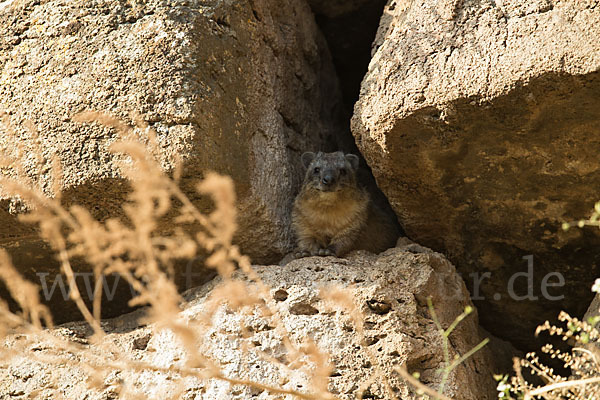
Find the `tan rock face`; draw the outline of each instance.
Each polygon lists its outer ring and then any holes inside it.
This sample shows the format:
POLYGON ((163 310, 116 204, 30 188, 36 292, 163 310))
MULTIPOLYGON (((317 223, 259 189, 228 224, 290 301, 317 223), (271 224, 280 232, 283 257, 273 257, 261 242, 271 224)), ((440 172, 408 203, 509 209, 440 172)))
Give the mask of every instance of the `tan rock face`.
MULTIPOLYGON (((0 3, 0 110, 16 132, 17 139, 8 139, 6 124, 0 124, 0 148, 24 160, 24 173, 48 194, 52 194, 51 159, 58 155, 64 171, 62 187, 66 204, 79 203, 92 210, 101 221, 118 214, 127 189, 116 166, 116 157, 107 151, 108 145, 118 139, 115 130, 98 124, 83 124, 72 121, 72 115, 85 110, 106 111, 132 124, 130 113, 135 112, 157 132, 163 168, 171 170, 178 156, 185 161, 182 186, 197 204, 210 206, 194 193, 193 185, 207 169, 231 175, 236 184, 240 208, 238 244, 257 262, 274 262, 293 245, 289 221, 292 200, 302 178, 300 155, 306 149, 330 150, 336 128, 332 115, 340 99, 332 64, 309 7, 304 1, 174 1, 124 2, 108 0, 35 2, 14 0, 0 3)), ((35 232, 14 219, 20 204, 5 199, 0 212, 0 243, 11 251, 13 257, 36 281, 35 272, 57 273, 52 258, 36 237, 35 232)))
POLYGON ((595 3, 539 1, 464 2, 419 0, 411 2, 389 1, 375 43, 375 52, 363 84, 352 122, 353 134, 382 191, 386 194, 411 239, 449 255, 476 296, 484 326, 527 347, 529 334, 539 322, 556 316, 560 308, 582 315, 591 298, 590 286, 596 276, 598 235, 592 230, 561 232, 561 222, 587 216, 598 198, 599 169, 600 73, 600 10, 595 3), (532 294, 528 299, 527 277, 513 275, 528 270, 528 255, 533 255, 532 294), (564 286, 556 275, 547 278, 546 295, 543 291, 544 278, 556 271, 564 278, 564 286))
MULTIPOLYGON (((388 380, 398 398, 415 399, 419 397, 392 371, 395 366, 406 366, 410 372, 420 372, 423 381, 436 388, 440 381, 437 370, 442 364, 441 338, 427 310, 426 298, 431 296, 443 326, 447 327, 471 303, 465 285, 451 264, 441 255, 416 245, 410 245, 388 250, 379 256, 355 253, 347 259, 313 257, 294 261, 285 266, 256 266, 255 271, 263 282, 271 288, 272 299, 267 299, 275 308, 282 325, 251 310, 242 314, 224 305, 217 307, 206 299, 222 285, 218 280, 187 293, 188 303, 181 314, 182 320, 211 322, 197 347, 217 364, 224 376, 304 392, 311 391, 310 371, 299 367, 303 362, 293 361, 283 341, 282 332, 287 331, 293 344, 306 344, 309 339, 328 355, 334 371, 329 378, 329 390, 341 399, 355 399, 363 385, 371 379, 378 369, 388 380), (349 290, 351 302, 361 311, 364 325, 364 342, 348 313, 323 298, 333 287, 349 290)), ((174 374, 148 371, 138 373, 122 370, 106 376, 104 394, 118 391, 119 381, 125 382, 151 399, 172 396, 179 387, 184 399, 247 399, 257 395, 262 399, 289 398, 240 385, 231 385, 219 380, 201 380, 191 377, 183 379, 174 374)), ((85 370, 82 366, 53 368, 43 363, 16 358, 5 368, 0 369, 0 396, 16 390, 24 397, 40 388, 44 396, 52 392, 43 382, 55 381, 57 390, 68 398, 102 398, 103 394, 87 388, 81 374, 85 370), (21 379, 25 373, 35 379, 21 379)), ((159 367, 184 366, 188 357, 170 331, 155 331, 153 326, 135 328, 138 313, 103 323, 103 327, 112 333, 109 338, 134 359, 159 367)), ((492 373, 497 372, 497 365, 485 347, 452 373, 446 386, 448 397, 463 400, 481 400, 497 398, 492 373)), ((451 335, 450 352, 463 354, 480 341, 476 313, 465 319, 451 335)), ((70 324, 59 330, 59 334, 86 343, 84 325, 70 324)), ((375 398, 392 398, 382 390, 380 376, 367 390, 375 398)), ((31 348, 43 357, 57 352, 52 346, 33 344, 31 348)), ((87 345, 89 355, 97 351, 94 345, 87 345)), ((76 363, 84 360, 71 356, 76 363)), ((108 360, 113 356, 107 353, 104 357, 108 360)))

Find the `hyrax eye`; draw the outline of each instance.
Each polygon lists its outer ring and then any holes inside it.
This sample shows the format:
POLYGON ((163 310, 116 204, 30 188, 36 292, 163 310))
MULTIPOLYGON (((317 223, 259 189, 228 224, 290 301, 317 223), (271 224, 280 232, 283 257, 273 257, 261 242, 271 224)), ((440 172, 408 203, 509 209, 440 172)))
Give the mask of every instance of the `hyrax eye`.
POLYGON ((320 172, 320 168, 319 167, 315 167, 314 169, 314 173, 317 174, 320 172))

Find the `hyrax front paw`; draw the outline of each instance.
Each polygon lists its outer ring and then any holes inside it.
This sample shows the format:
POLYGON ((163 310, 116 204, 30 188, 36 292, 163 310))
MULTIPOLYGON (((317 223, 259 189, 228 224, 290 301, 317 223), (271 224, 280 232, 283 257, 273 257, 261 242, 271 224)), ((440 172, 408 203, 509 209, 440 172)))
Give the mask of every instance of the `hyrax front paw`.
POLYGON ((317 248, 319 249, 309 250, 298 250, 293 254, 295 259, 313 256, 336 256, 336 255, 335 251, 330 248, 317 248))
POLYGON ((326 249, 319 249, 317 253, 317 255, 322 256, 336 256, 335 252, 332 249, 328 248, 324 248, 326 249))
POLYGON ((309 251, 303 250, 299 250, 294 253, 294 258, 296 259, 303 258, 311 256, 311 254, 309 251))

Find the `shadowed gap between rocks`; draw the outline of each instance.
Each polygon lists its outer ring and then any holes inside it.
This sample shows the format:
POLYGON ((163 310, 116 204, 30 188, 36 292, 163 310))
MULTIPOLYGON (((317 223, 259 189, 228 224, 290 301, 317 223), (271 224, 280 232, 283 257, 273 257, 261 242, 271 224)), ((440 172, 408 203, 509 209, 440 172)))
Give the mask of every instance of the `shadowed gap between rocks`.
MULTIPOLYGON (((387 199, 378 187, 370 168, 356 145, 355 141, 350 129, 350 122, 353 112, 353 107, 359 96, 362 80, 367 71, 371 58, 372 47, 387 0, 360 1, 335 3, 323 3, 317 0, 309 0, 314 13, 316 21, 327 43, 332 59, 342 95, 343 109, 339 111, 340 124, 344 129, 336 137, 339 149, 345 152, 357 154, 361 160, 361 167, 359 171, 359 181, 366 185, 375 203, 390 215, 395 215, 387 199)), ((398 222, 402 236, 404 231, 398 222)))

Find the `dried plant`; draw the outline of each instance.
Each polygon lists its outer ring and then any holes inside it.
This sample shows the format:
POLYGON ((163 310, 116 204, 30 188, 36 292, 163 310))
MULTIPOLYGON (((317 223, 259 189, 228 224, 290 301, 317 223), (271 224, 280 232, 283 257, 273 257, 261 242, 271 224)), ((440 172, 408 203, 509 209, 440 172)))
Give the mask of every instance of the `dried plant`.
MULTIPOLYGON (((547 344, 541 348, 542 353, 547 354, 550 358, 560 360, 566 369, 571 371, 571 376, 563 376, 555 372, 554 369, 542 363, 535 352, 528 353, 524 359, 514 358, 514 364, 515 376, 497 376, 499 397, 503 399, 517 399, 521 400, 542 399, 554 400, 563 399, 587 400, 600 398, 600 333, 596 327, 600 320, 598 316, 589 318, 586 322, 572 317, 563 311, 559 315, 558 320, 566 325, 562 327, 551 325, 548 320, 537 328, 536 335, 542 332, 546 332, 550 335, 559 337, 570 345, 570 350, 564 351, 555 348, 552 344, 547 344), (528 382, 523 375, 523 369, 540 379, 545 384, 537 385, 528 382)), ((600 202, 596 202, 591 217, 573 222, 564 222, 561 227, 566 231, 573 227, 595 226, 600 228, 600 202)), ((600 294, 600 279, 597 279, 591 290, 600 294)))
POLYGON ((558 320, 564 323, 566 327, 559 327, 552 325, 547 321, 536 330, 536 334, 547 332, 552 336, 557 336, 574 346, 568 351, 562 351, 549 344, 542 347, 541 351, 554 359, 560 360, 571 372, 571 376, 562 376, 549 367, 543 364, 535 353, 528 353, 524 359, 514 359, 515 376, 497 376, 499 397, 505 399, 522 399, 526 400, 537 399, 569 399, 586 400, 600 398, 600 371, 599 356, 600 334, 594 326, 600 321, 598 317, 592 318, 587 322, 570 317, 567 313, 561 312, 558 320), (531 374, 540 378, 546 384, 540 385, 535 385, 528 382, 523 376, 523 368, 528 370, 531 374))
MULTIPOLYGON (((177 186, 181 175, 180 159, 169 176, 160 166, 160 149, 155 132, 136 114, 132 114, 133 127, 106 113, 86 112, 73 117, 77 122, 99 124, 114 128, 121 139, 110 146, 110 151, 119 156, 121 173, 132 187, 123 208, 123 217, 99 221, 85 208, 75 205, 67 208, 61 201, 62 169, 57 157, 45 161, 39 140, 34 140, 33 161, 52 165, 53 181, 51 187, 42 187, 35 177, 29 176, 22 160, 27 151, 18 146, 10 153, 0 154, 0 191, 20 200, 28 211, 20 216, 23 221, 36 225, 42 237, 52 246, 69 286, 71 296, 93 334, 82 340, 73 340, 59 333, 61 328, 54 327, 50 311, 39 301, 39 287, 22 278, 13 266, 7 253, 0 249, 0 277, 20 307, 18 312, 11 311, 6 302, 0 300, 0 338, 5 342, 0 348, 0 356, 4 361, 23 356, 50 365, 76 367, 86 375, 89 389, 124 399, 180 398, 185 389, 184 381, 189 378, 204 381, 217 380, 235 387, 240 385, 282 396, 313 400, 337 399, 329 390, 329 378, 333 370, 327 355, 311 339, 295 340, 281 319, 271 288, 262 282, 248 260, 232 242, 236 227, 235 193, 232 179, 208 172, 196 188, 201 195, 210 197, 214 205, 210 213, 201 212, 177 186), (302 390, 242 378, 225 373, 220 360, 204 352, 202 343, 213 324, 213 317, 224 308, 241 316, 239 329, 247 336, 251 334, 243 316, 260 316, 281 336, 286 353, 285 362, 245 343, 241 346, 244 354, 256 356, 282 371, 305 374, 310 385, 302 390), (129 303, 146 307, 144 322, 154 335, 168 332, 183 350, 183 359, 167 366, 140 359, 122 350, 105 329, 101 320, 103 278, 116 273, 126 280, 137 293, 129 303), (217 271, 221 279, 204 302, 203 312, 191 318, 182 317, 181 306, 184 302, 173 281, 175 262, 182 259, 194 259, 200 251, 208 256, 204 263, 217 271), (176 391, 151 397, 128 379, 114 378, 125 373, 141 376, 146 372, 161 373, 180 383, 176 391), (93 300, 88 308, 75 282, 74 259, 85 259, 92 269, 94 278, 93 300), (53 351, 41 353, 29 351, 30 346, 46 343, 53 351), (160 226, 167 219, 172 230, 165 232, 160 226), (198 227, 191 232, 182 228, 191 224, 198 227)), ((444 384, 453 368, 485 343, 461 357, 450 359, 448 336, 469 311, 465 311, 448 329, 443 330, 431 306, 433 318, 443 338, 445 365, 440 371, 442 384, 436 390, 428 388, 409 375, 405 379, 433 398, 444 399, 444 384)), ((333 287, 321 292, 320 297, 334 307, 347 313, 365 347, 364 316, 348 289, 333 287)), ((379 383, 389 399, 398 399, 379 364, 376 354, 369 350, 374 373, 357 392, 365 394, 373 383, 379 383)), ((61 390, 50 385, 48 389, 31 394, 32 398, 62 398, 61 390)), ((0 115, 6 135, 14 136, 13 143, 21 143, 7 116, 0 115)), ((32 137, 37 138, 34 126, 28 126, 32 137)), ((409 373, 400 369, 398 373, 402 376, 409 373)))
POLYGON ((487 337, 474 347, 462 355, 457 354, 453 357, 450 356, 450 335, 454 330, 467 316, 473 312, 472 306, 467 306, 463 312, 455 318, 448 328, 444 329, 438 317, 432 302, 431 298, 427 298, 427 303, 429 311, 442 339, 442 347, 444 359, 444 364, 440 367, 439 372, 441 379, 438 389, 430 388, 419 381, 420 375, 417 373, 411 375, 405 368, 397 368, 396 371, 410 384, 415 387, 421 396, 421 400, 433 399, 442 400, 450 400, 444 393, 445 386, 452 371, 462 363, 482 348, 490 341, 487 337))
MULTIPOLYGON (((249 312, 258 310, 263 317, 270 319, 278 330, 284 331, 270 290, 253 270, 249 261, 232 242, 236 226, 235 192, 230 178, 208 172, 197 188, 199 194, 212 197, 214 208, 209 214, 202 213, 179 188, 177 183, 181 174, 180 163, 169 177, 158 163, 159 151, 155 132, 136 115, 132 115, 134 128, 105 113, 87 112, 75 115, 74 120, 83 123, 98 123, 116 129, 121 139, 110 147, 111 152, 122 155, 120 169, 131 185, 131 191, 123 207, 124 218, 98 221, 84 207, 74 206, 67 209, 60 203, 61 169, 57 158, 52 161, 54 174, 53 197, 47 196, 35 180, 28 176, 20 161, 25 151, 20 148, 11 154, 4 154, 1 160, 3 176, 0 181, 3 194, 22 200, 30 211, 20 217, 24 221, 38 225, 40 235, 54 248, 70 287, 70 296, 93 331, 90 342, 103 351, 96 355, 86 347, 53 334, 51 313, 39 300, 39 288, 21 277, 13 266, 7 253, 0 249, 0 276, 21 308, 20 312, 12 312, 3 300, 0 304, 0 338, 21 337, 26 340, 10 341, 0 348, 4 361, 27 352, 27 347, 36 341, 46 341, 56 350, 54 356, 27 354, 45 363, 60 365, 72 363, 73 353, 79 358, 78 366, 87 372, 91 387, 102 388, 110 374, 117 370, 138 372, 153 371, 168 373, 180 378, 193 377, 203 380, 216 379, 235 385, 246 385, 273 393, 286 394, 305 399, 335 399, 326 389, 330 368, 327 354, 323 354, 313 342, 294 343, 286 332, 282 332, 291 359, 299 360, 297 369, 305 369, 313 382, 311 392, 302 392, 226 376, 217 362, 203 354, 198 345, 211 322, 211 315, 223 302, 233 311, 249 312), (186 358, 184 364, 161 367, 134 359, 116 347, 101 326, 102 277, 117 274, 124 278, 137 293, 129 304, 148 306, 144 323, 150 324, 155 331, 171 331, 185 350, 186 358), (204 264, 217 270, 224 282, 211 293, 206 314, 194 320, 183 320, 180 315, 182 300, 173 281, 174 263, 180 259, 193 259, 201 249, 210 255, 204 264), (85 259, 93 268, 95 286, 92 307, 88 308, 75 282, 75 275, 71 263, 74 258, 85 259), (159 230, 159 220, 170 217, 176 229, 166 235, 159 230), (252 285, 233 279, 232 274, 237 267, 252 281, 252 285), (194 235, 176 227, 181 224, 195 224, 200 227, 194 235)), ((117 391, 122 398, 148 398, 123 381, 117 391)), ((2 118, 7 134, 16 136, 6 115, 2 118)), ((41 149, 36 149, 36 157, 41 157, 41 149)), ((180 393, 174 393, 171 398, 179 398, 180 393)))

